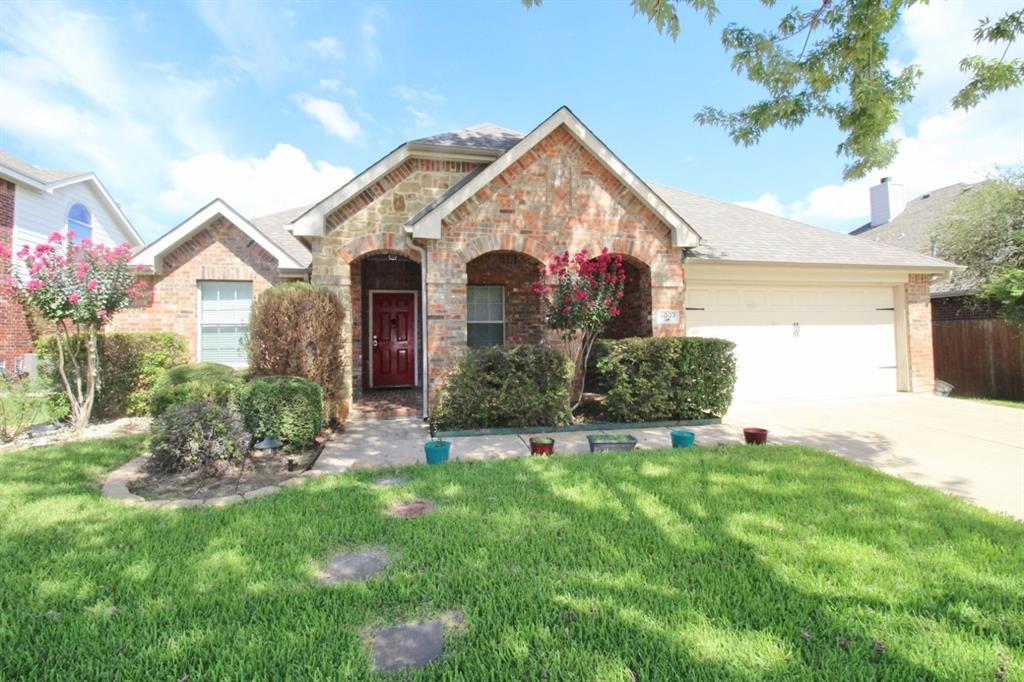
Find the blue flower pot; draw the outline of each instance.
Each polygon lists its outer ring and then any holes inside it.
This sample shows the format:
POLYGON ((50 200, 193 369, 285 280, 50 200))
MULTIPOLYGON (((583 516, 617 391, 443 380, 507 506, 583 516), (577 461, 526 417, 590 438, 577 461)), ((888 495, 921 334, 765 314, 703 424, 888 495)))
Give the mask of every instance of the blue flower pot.
POLYGON ((673 448, 685 448, 693 446, 695 442, 695 435, 692 431, 678 430, 673 430, 670 432, 672 445, 673 448))
POLYGON ((451 443, 447 441, 429 441, 424 446, 427 463, 431 465, 438 464, 442 464, 448 461, 450 452, 451 443))

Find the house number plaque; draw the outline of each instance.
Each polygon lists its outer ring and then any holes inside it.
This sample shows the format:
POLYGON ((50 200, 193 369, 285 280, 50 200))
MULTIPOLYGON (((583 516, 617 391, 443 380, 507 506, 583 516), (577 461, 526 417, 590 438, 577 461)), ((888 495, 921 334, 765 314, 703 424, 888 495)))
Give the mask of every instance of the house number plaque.
POLYGON ((671 309, 658 309, 654 311, 654 322, 656 325, 675 324, 679 324, 680 320, 680 314, 679 310, 671 309))

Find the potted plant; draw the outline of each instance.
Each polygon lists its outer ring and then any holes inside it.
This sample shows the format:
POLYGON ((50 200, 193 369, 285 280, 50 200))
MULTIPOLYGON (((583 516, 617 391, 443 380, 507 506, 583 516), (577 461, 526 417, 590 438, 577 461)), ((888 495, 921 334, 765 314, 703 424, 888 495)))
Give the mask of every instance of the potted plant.
POLYGON ((428 464, 441 464, 447 462, 449 458, 451 444, 450 441, 446 441, 439 438, 433 438, 424 444, 426 460, 428 464))
POLYGON ((554 439, 549 437, 539 436, 537 437, 531 437, 529 440, 531 455, 538 456, 551 456, 554 452, 554 439))
POLYGON ((673 430, 670 432, 672 447, 675 448, 685 448, 693 446, 695 442, 695 433, 691 431, 681 430, 673 430))
POLYGON ((587 436, 590 452, 613 451, 631 451, 635 449, 637 444, 636 438, 631 435, 625 434, 598 434, 587 436))
POLYGON ((768 433, 767 429, 754 427, 748 427, 743 429, 744 437, 746 444, 761 445, 766 444, 768 433))

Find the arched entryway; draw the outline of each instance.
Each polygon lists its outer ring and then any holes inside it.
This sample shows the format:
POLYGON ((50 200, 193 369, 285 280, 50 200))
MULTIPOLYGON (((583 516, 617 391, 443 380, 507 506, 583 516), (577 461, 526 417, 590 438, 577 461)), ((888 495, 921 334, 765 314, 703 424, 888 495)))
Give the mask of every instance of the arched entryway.
POLYGON ((638 259, 628 255, 614 254, 623 256, 623 266, 626 277, 624 284, 624 295, 619 306, 620 314, 609 322, 600 337, 606 339, 619 339, 633 337, 648 337, 653 336, 652 313, 651 276, 650 267, 638 259))
POLYGON ((484 253, 466 263, 467 285, 467 346, 474 347, 493 345, 540 344, 544 340, 545 330, 540 299, 533 291, 542 263, 534 257, 520 252, 500 250, 484 253))
POLYGON ((351 262, 352 358, 352 383, 357 410, 381 416, 415 413, 420 409, 423 364, 421 264, 400 252, 376 251, 361 256, 351 262))

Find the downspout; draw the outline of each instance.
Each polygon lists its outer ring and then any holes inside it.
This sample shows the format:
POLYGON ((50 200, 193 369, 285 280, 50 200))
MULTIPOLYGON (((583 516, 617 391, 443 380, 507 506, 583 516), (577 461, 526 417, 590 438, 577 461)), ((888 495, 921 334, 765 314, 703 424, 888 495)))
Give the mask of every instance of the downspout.
POLYGON ((426 250, 422 247, 414 244, 410 236, 409 243, 411 248, 420 254, 421 260, 421 313, 420 318, 423 349, 422 372, 421 382, 422 386, 422 411, 421 416, 425 421, 428 417, 429 356, 428 347, 428 327, 427 320, 428 316, 427 291, 427 275, 428 259, 426 250))

